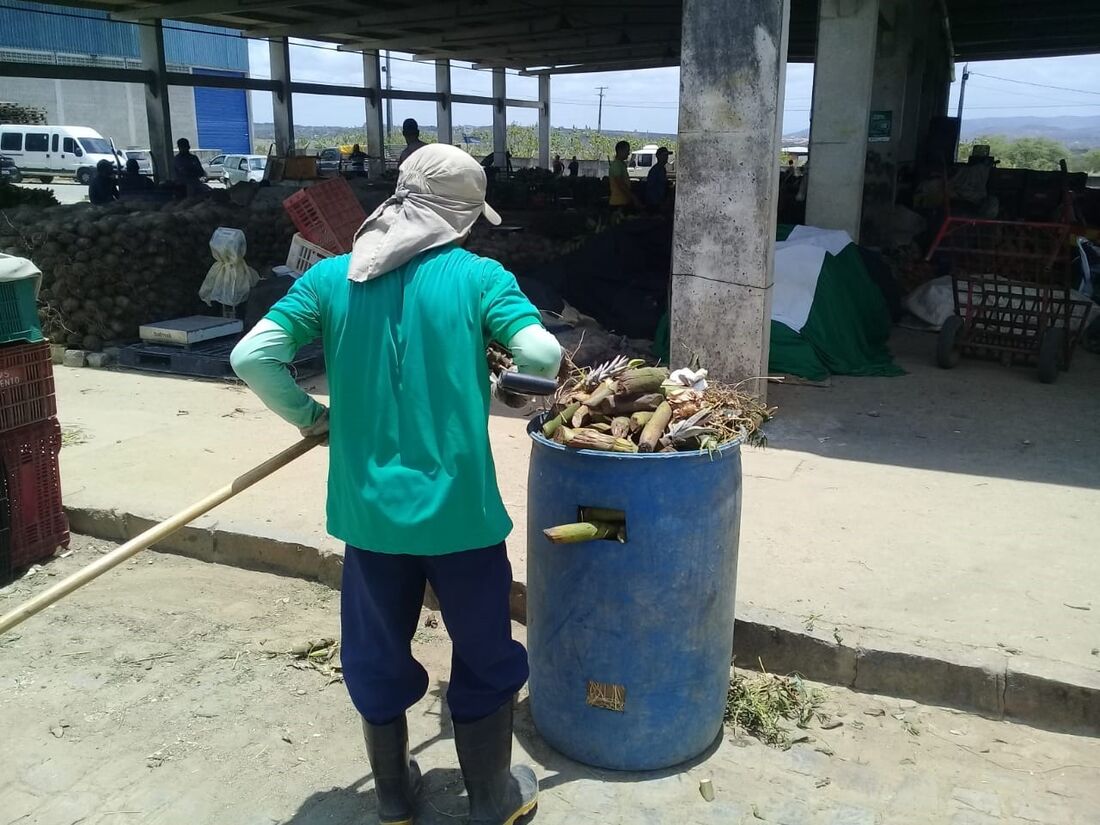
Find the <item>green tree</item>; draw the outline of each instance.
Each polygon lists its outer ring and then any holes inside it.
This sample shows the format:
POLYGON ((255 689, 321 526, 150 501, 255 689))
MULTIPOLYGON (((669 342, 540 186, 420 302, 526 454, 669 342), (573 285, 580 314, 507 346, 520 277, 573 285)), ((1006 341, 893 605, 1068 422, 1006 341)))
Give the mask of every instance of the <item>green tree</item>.
POLYGON ((1062 143, 1048 138, 1021 138, 1012 140, 1000 135, 985 135, 960 144, 959 159, 963 163, 970 156, 973 145, 989 145, 991 157, 999 161, 999 165, 1004 168, 1047 170, 1057 170, 1061 160, 1070 158, 1070 153, 1062 143))

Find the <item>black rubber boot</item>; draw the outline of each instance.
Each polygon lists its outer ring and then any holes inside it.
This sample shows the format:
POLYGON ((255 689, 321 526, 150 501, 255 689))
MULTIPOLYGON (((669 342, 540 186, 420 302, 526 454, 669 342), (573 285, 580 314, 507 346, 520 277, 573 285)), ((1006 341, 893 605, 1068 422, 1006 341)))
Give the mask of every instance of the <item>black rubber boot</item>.
POLYGON ((418 764, 409 757, 407 723, 404 715, 393 722, 383 726, 373 725, 363 719, 363 729, 367 752, 373 775, 378 803, 378 817, 381 825, 413 825, 414 801, 419 790, 421 775, 418 764))
POLYGON ((538 781, 532 769, 526 766, 511 767, 513 708, 509 701, 499 710, 487 717, 472 723, 454 723, 456 748, 469 798, 470 812, 469 825, 512 825, 536 808, 538 793, 538 781))

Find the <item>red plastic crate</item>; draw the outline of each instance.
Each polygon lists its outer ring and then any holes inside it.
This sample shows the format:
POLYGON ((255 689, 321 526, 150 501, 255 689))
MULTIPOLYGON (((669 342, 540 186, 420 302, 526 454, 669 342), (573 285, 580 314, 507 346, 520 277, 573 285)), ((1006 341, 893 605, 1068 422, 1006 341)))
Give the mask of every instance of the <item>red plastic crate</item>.
POLYGON ((366 219, 366 215, 345 178, 333 178, 322 183, 300 190, 284 200, 283 205, 299 232, 306 240, 336 254, 351 252, 355 233, 366 219))
POLYGON ((62 504, 58 458, 62 439, 60 426, 56 419, 44 421, 0 434, 0 457, 6 482, 9 511, 10 568, 15 572, 51 556, 57 548, 69 543, 69 528, 62 504))
POLYGON ((0 347, 0 433, 43 421, 57 415, 55 388, 49 344, 43 342, 32 344, 14 344, 0 347))

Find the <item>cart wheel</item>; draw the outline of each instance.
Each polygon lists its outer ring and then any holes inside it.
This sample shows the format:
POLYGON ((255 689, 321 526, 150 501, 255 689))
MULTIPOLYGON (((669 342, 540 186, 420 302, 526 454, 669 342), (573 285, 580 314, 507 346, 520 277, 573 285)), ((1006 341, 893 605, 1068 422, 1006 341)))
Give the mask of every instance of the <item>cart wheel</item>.
POLYGON ((1043 334, 1039 344, 1038 363, 1039 379, 1041 383, 1048 384, 1054 383, 1057 378, 1063 362, 1064 336, 1064 330, 1059 327, 1050 327, 1043 334))
POLYGON ((950 369, 957 365, 960 357, 960 341, 964 325, 964 319, 958 315, 952 315, 946 319, 941 328, 937 341, 936 362, 939 367, 946 369, 950 369))

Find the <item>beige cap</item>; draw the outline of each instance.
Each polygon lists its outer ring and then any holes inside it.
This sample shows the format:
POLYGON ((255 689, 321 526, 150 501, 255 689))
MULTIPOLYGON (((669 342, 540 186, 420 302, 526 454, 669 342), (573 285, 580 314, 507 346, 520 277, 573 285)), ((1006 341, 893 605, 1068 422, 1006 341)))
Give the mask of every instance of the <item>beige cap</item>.
MULTIPOLYGON (((463 206, 477 205, 486 219, 494 225, 500 225, 501 217, 485 200, 486 188, 486 176, 481 164, 466 152, 454 146, 436 143, 427 145, 409 156, 402 165, 399 174, 397 190, 435 196, 445 199, 453 199, 463 206)), ((437 205, 445 207, 445 203, 437 201, 437 205)), ((461 207, 455 211, 465 211, 461 207)))

